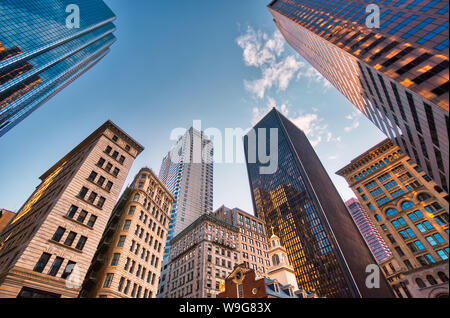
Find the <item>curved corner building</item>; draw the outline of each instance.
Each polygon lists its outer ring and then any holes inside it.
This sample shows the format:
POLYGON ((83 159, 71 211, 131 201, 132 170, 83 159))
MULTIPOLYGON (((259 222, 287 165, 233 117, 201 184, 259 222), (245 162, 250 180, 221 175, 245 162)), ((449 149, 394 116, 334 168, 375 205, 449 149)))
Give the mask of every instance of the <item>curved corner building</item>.
POLYGON ((115 18, 114 14, 102 0, 6 0, 0 2, 0 137, 21 121, 45 102, 102 59, 108 52, 115 39, 113 34, 115 27, 112 22, 115 18), (67 10, 68 5, 78 5, 80 16, 79 28, 68 28, 66 21, 73 11, 67 10))
POLYGON ((275 0, 268 5, 278 28, 290 45, 301 55, 367 117, 392 140, 439 185, 448 192, 449 176, 449 41, 448 0, 275 0), (369 6, 377 5, 379 9, 379 28, 370 28, 366 21, 371 13, 366 11, 369 6))

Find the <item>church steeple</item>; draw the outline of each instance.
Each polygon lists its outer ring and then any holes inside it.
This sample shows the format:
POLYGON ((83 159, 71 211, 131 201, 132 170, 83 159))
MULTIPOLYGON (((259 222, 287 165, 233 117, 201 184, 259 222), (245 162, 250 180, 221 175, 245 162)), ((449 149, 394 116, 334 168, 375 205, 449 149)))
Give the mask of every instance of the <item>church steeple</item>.
POLYGON ((269 278, 277 280, 280 284, 285 285, 292 285, 294 288, 294 290, 298 290, 298 286, 297 281, 295 276, 295 272, 289 261, 286 250, 282 245, 279 237, 273 233, 273 226, 272 228, 272 235, 269 240, 270 247, 268 251, 269 256, 271 263, 268 273, 269 278))

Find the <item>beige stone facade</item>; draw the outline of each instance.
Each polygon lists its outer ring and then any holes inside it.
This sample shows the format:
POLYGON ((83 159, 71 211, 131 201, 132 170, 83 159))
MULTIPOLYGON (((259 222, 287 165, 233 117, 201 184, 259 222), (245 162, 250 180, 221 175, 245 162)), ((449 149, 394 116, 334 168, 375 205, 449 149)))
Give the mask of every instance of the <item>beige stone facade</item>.
POLYGON ((446 288, 448 296, 449 214, 449 196, 405 154, 389 140, 385 140, 358 157, 337 173, 345 178, 370 216, 385 241, 393 253, 393 258, 380 264, 383 271, 398 297, 432 297, 445 294, 442 290, 446 288), (439 287, 441 292, 437 293, 427 292, 428 287, 434 288, 439 287), (420 287, 416 282, 417 276, 421 276, 425 283, 420 287), (432 277, 426 278, 431 272, 435 272, 432 277))
POLYGON ((268 253, 268 245, 266 237, 264 221, 237 208, 232 209, 222 206, 210 215, 203 215, 171 241, 172 246, 168 265, 167 284, 167 298, 215 298, 221 292, 225 280, 238 264, 254 270, 258 278, 266 276, 270 265, 268 253))
POLYGON ((133 182, 122 195, 115 208, 109 221, 83 286, 81 297, 120 298, 152 298, 156 296, 161 269, 164 248, 167 236, 170 218, 169 211, 174 199, 171 193, 149 168, 142 168, 135 177, 133 182))
POLYGON ((237 239, 239 235, 239 228, 214 216, 205 214, 200 217, 171 240, 171 251, 168 265, 167 282, 167 298, 215 298, 221 289, 221 285, 225 279, 239 262, 239 251, 237 248, 237 239))
POLYGON ((237 208, 232 209, 222 206, 213 213, 213 215, 220 219, 224 220, 238 227, 240 234, 237 241, 237 248, 240 255, 240 259, 245 266, 254 270, 258 277, 262 277, 267 275, 268 269, 271 265, 269 260, 268 249, 268 243, 265 228, 265 222, 262 220, 248 213, 237 208))
POLYGON ((0 297, 78 297, 81 284, 86 274, 131 165, 136 157, 144 148, 111 122, 107 121, 41 176, 41 183, 19 211, 13 220, 0 235, 0 297))

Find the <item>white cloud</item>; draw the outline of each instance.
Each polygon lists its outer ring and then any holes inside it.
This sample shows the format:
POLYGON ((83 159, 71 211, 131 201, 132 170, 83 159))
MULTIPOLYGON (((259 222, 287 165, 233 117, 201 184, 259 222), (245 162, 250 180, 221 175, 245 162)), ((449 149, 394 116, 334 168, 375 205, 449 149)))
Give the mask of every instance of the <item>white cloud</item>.
POLYGON ((274 32, 272 37, 260 31, 256 31, 249 26, 246 33, 242 35, 237 39, 237 43, 243 50, 243 58, 246 65, 260 68, 263 77, 258 79, 244 82, 246 89, 255 94, 258 98, 263 99, 267 90, 275 86, 280 91, 286 90, 292 80, 300 69, 304 67, 305 63, 301 62, 296 55, 283 56, 285 42, 283 37, 278 30, 274 32))
POLYGON ((349 132, 359 127, 360 125, 360 123, 359 118, 361 117, 361 113, 359 112, 353 112, 353 113, 346 116, 345 117, 346 119, 351 121, 351 124, 348 126, 344 127, 345 132, 349 132))
POLYGON ((304 66, 304 63, 297 60, 294 56, 289 56, 277 63, 271 63, 269 67, 264 67, 262 70, 262 78, 252 81, 244 81, 246 89, 253 93, 259 98, 264 98, 266 90, 272 88, 273 85, 277 86, 279 91, 284 91, 289 86, 290 82, 296 73, 300 68, 304 66))
POLYGON ((322 84, 323 88, 327 89, 331 87, 332 86, 330 82, 324 77, 314 68, 311 66, 304 72, 299 72, 297 75, 297 79, 305 78, 308 79, 310 83, 314 82, 315 83, 322 84))
POLYGON ((252 111, 252 125, 254 125, 274 107, 275 107, 305 133, 313 147, 314 147, 323 142, 332 142, 337 143, 341 142, 341 137, 334 137, 332 133, 328 130, 328 126, 324 123, 324 119, 320 117, 316 108, 313 108, 313 112, 296 114, 287 103, 277 104, 274 98, 268 97, 266 106, 262 108, 254 107, 252 111))
POLYGON ((243 50, 243 57, 246 65, 251 66, 259 67, 267 63, 273 62, 284 52, 284 40, 280 32, 276 31, 271 39, 267 34, 257 31, 250 27, 249 26, 246 33, 237 39, 237 43, 243 50))

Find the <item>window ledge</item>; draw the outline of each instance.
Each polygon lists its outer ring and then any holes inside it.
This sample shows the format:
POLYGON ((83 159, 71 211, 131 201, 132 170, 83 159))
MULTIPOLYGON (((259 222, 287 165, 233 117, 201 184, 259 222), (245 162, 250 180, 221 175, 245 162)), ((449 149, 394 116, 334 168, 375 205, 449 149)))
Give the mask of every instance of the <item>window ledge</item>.
POLYGON ((62 247, 64 247, 71 250, 76 252, 78 253, 82 253, 82 251, 72 247, 59 242, 57 242, 51 239, 48 240, 48 241, 56 245, 58 245, 62 247))
POLYGON ((93 230, 93 227, 91 227, 79 221, 69 217, 66 215, 65 215, 62 217, 73 222, 79 225, 83 225, 82 226, 87 228, 91 230, 93 230))
POLYGON ((100 210, 103 210, 103 207, 98 207, 98 206, 83 198, 78 195, 76 195, 77 198, 90 205, 100 210))

